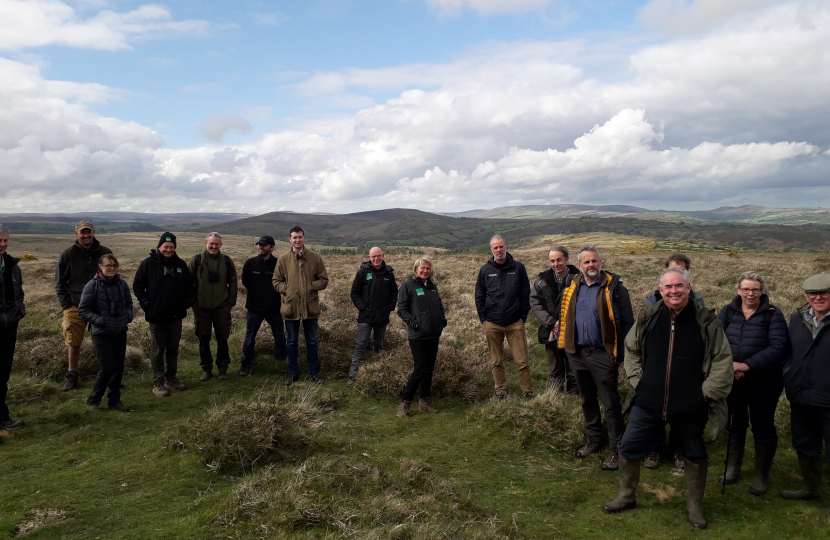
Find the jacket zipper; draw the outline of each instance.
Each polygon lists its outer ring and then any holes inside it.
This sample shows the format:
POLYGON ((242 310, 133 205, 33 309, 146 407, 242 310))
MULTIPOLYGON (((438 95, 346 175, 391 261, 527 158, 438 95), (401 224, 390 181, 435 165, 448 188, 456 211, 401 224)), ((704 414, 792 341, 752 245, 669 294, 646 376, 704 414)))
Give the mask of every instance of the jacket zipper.
POLYGON ((663 420, 667 420, 667 413, 669 398, 673 349, 675 333, 675 321, 676 317, 673 312, 671 315, 671 326, 670 339, 669 343, 666 376, 664 395, 663 420))

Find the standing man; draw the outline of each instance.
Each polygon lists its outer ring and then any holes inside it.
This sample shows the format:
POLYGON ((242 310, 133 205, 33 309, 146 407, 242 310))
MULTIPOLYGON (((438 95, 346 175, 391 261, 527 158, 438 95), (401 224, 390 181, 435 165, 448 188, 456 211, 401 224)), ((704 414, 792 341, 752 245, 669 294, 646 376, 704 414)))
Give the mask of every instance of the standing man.
POLYGON ((501 400, 507 396, 507 382, 503 366, 504 342, 506 337, 514 359, 524 397, 528 399, 533 398, 533 388, 530 369, 527 359, 527 342, 525 332, 525 323, 530 307, 529 299, 530 291, 529 280, 524 265, 514 259, 507 251, 504 239, 499 235, 494 235, 489 243, 493 255, 479 271, 475 291, 475 300, 477 312, 484 329, 490 351, 492 372, 494 380, 496 397, 501 400))
POLYGON ((68 370, 62 392, 78 389, 79 383, 78 368, 81 348, 87 324, 78 314, 78 307, 84 286, 97 274, 99 260, 102 255, 113 253, 110 249, 101 245, 94 235, 94 227, 91 222, 85 220, 77 222, 75 230, 76 242, 60 255, 55 277, 55 287, 59 303, 63 311, 62 329, 68 350, 68 370))
POLYGON ((289 367, 285 385, 289 386, 299 380, 298 353, 299 330, 301 322, 306 343, 309 380, 321 385, 325 380, 320 373, 317 335, 318 327, 318 318, 321 312, 321 308, 318 294, 328 286, 328 277, 326 269, 320 256, 304 247, 304 231, 300 226, 290 228, 289 239, 292 247, 290 251, 283 254, 278 259, 273 282, 275 290, 281 294, 281 313, 286 325, 289 367))
POLYGON ((532 288, 530 296, 530 308, 540 324, 538 332, 539 343, 544 344, 548 360, 550 385, 560 391, 565 390, 566 380, 568 393, 574 395, 578 394, 575 376, 570 366, 564 349, 560 349, 556 340, 553 336, 553 331, 555 324, 559 317, 556 308, 561 291, 564 290, 568 276, 579 275, 579 268, 569 264, 569 256, 567 247, 561 245, 550 248, 548 257, 551 268, 539 274, 537 279, 532 288))
POLYGON ((13 421, 10 416, 6 400, 10 375, 16 343, 18 325, 20 320, 25 316, 24 293, 22 285, 22 275, 19 265, 19 259, 10 256, 7 252, 9 241, 9 231, 7 227, 0 225, 0 430, 7 430, 25 426, 24 421, 13 421))
POLYGON ((238 287, 236 269, 231 258, 221 252, 222 241, 220 233, 212 232, 207 237, 204 252, 191 257, 188 268, 194 280, 196 299, 193 309, 195 322, 195 332, 199 339, 200 364, 203 371, 199 381, 206 382, 212 378, 213 360, 210 349, 211 329, 215 332, 217 344, 216 363, 219 379, 227 379, 227 371, 230 361, 228 342, 232 326, 231 311, 237 300, 238 287))
POLYGON ((690 300, 689 272, 684 269, 666 268, 659 279, 659 288, 662 298, 655 306, 638 314, 636 326, 625 338, 625 370, 635 396, 627 429, 619 446, 619 495, 615 500, 604 505, 601 509, 608 514, 636 508, 636 494, 640 473, 640 460, 650 453, 656 442, 664 440, 666 423, 671 424, 671 444, 684 455, 685 488, 688 521, 696 528, 704 529, 708 526, 701 511, 708 468, 708 457, 703 435, 708 420, 713 434, 725 428, 727 419, 726 399, 731 389, 734 376, 731 351, 728 341, 715 312, 690 300))
POLYGON ((133 282, 133 291, 143 311, 153 337, 151 359, 154 381, 153 394, 159 397, 165 397, 169 395, 168 389, 180 391, 186 387, 177 379, 177 365, 179 346, 182 333, 182 321, 187 315, 188 308, 193 305, 195 296, 193 282, 188 266, 176 253, 177 243, 176 236, 170 232, 166 232, 161 235, 156 250, 151 250, 150 255, 140 263, 133 282))
POLYGON ((378 352, 383 349, 383 342, 391 312, 395 310, 398 290, 394 274, 394 269, 385 263, 382 250, 378 247, 372 247, 369 252, 369 261, 363 263, 358 270, 352 284, 350 296, 353 304, 358 310, 358 328, 356 344, 354 351, 347 385, 351 386, 355 380, 366 349, 369 345, 370 335, 374 337, 374 352, 378 352))
MULTIPOLYGON (((691 260, 687 255, 680 253, 674 253, 668 257, 663 267, 668 268, 672 267, 681 269, 690 270, 691 264, 691 260)), ((650 292, 645 298, 644 302, 646 309, 653 307, 658 301, 662 299, 659 289, 650 292)), ((691 301, 699 303, 700 307, 706 307, 705 302, 705 294, 691 290, 689 297, 691 301)))
POLYGON ((555 333, 558 337, 559 347, 565 349, 577 380, 584 416, 586 443, 575 453, 576 457, 583 458, 599 450, 602 432, 602 418, 597 395, 601 398, 605 412, 608 431, 610 452, 609 458, 600 466, 604 470, 618 470, 618 453, 617 448, 625 428, 618 388, 619 366, 625 359, 623 341, 633 323, 633 313, 629 294, 618 275, 602 270, 602 261, 595 245, 582 245, 578 254, 578 262, 581 276, 573 276, 560 297, 560 327, 555 327, 555 333))
POLYGON ((246 333, 244 338, 241 364, 239 375, 243 377, 250 375, 255 348, 256 336, 264 320, 268 322, 273 336, 275 348, 275 355, 278 360, 285 358, 286 354, 286 343, 283 318, 280 313, 281 304, 279 295, 274 288, 273 281, 277 260, 272 254, 275 248, 275 240, 270 235, 261 237, 256 243, 259 255, 247 259, 243 266, 241 281, 247 292, 246 300, 247 318, 246 333))

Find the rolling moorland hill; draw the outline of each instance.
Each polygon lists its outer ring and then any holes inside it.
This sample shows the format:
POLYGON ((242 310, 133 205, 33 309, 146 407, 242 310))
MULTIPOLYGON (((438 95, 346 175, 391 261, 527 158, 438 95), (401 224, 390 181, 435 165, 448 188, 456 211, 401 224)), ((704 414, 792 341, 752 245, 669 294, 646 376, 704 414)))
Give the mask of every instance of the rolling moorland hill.
POLYGON ((171 230, 184 231, 205 227, 218 223, 240 219, 247 215, 235 213, 172 213, 168 214, 152 213, 104 211, 106 212, 67 213, 0 213, 0 221, 15 234, 65 234, 74 230, 74 224, 83 219, 92 220, 98 233, 135 232, 146 232, 171 230))

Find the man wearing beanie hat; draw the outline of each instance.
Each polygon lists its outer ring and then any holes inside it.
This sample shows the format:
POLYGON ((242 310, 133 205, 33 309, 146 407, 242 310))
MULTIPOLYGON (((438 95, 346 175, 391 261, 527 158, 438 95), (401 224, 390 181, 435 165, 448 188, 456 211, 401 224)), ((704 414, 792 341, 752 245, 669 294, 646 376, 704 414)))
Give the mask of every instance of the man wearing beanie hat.
POLYGON ((68 351, 68 371, 65 378, 64 392, 77 389, 79 385, 78 368, 80 356, 80 350, 87 324, 78 314, 78 307, 84 287, 98 272, 98 263, 101 256, 113 253, 110 249, 101 245, 94 235, 94 226, 90 221, 82 220, 77 223, 75 229, 76 242, 61 254, 58 263, 55 278, 56 293, 63 312, 62 328, 68 351))
POLYGON ((184 390, 185 386, 177 379, 177 365, 179 345, 182 332, 182 320, 187 316, 187 310, 194 302, 194 285, 187 265, 176 253, 176 236, 169 232, 164 232, 159 239, 157 250, 151 250, 150 255, 140 263, 133 282, 133 291, 139 302, 153 337, 151 359, 153 371, 153 394, 159 397, 169 396, 168 390, 184 390))
POLYGON ((803 480, 801 489, 781 492, 783 499, 812 500, 821 498, 822 466, 821 454, 823 440, 830 440, 830 315, 830 274, 819 274, 806 279, 802 284, 807 303, 792 314, 789 326, 792 353, 784 363, 783 372, 787 397, 791 406, 792 445, 797 454, 803 480))

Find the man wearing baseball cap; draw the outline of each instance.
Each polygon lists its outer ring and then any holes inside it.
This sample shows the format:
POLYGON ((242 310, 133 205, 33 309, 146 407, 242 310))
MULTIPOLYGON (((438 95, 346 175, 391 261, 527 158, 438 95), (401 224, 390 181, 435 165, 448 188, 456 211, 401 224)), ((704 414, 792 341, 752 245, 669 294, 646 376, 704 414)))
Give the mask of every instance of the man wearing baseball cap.
POLYGON ((821 457, 823 440, 830 440, 830 315, 830 274, 817 274, 803 281, 802 286, 807 302, 792 314, 789 326, 792 353, 784 363, 783 372, 787 397, 791 406, 791 423, 793 447, 796 451, 803 478, 803 485, 800 490, 780 492, 784 499, 812 500, 821 498, 822 465, 821 457))
POLYGON ((94 235, 94 226, 90 221, 82 220, 77 223, 75 229, 76 242, 60 255, 55 276, 55 289, 63 314, 62 330, 68 350, 68 371, 65 378, 64 392, 77 389, 79 385, 78 368, 81 348, 87 323, 78 315, 78 307, 84 286, 97 274, 100 256, 113 253, 110 249, 101 245, 94 235))
POLYGON ((280 311, 281 305, 280 296, 274 288, 272 281, 277 260, 272 254, 275 248, 275 241, 270 235, 261 237, 255 244, 258 250, 259 255, 248 259, 243 265, 241 280, 247 292, 247 297, 245 306, 247 310, 247 324, 239 375, 244 377, 250 374, 255 351, 256 336, 263 321, 268 322, 273 336, 275 348, 275 355, 278 360, 286 358, 286 342, 284 324, 280 311))

